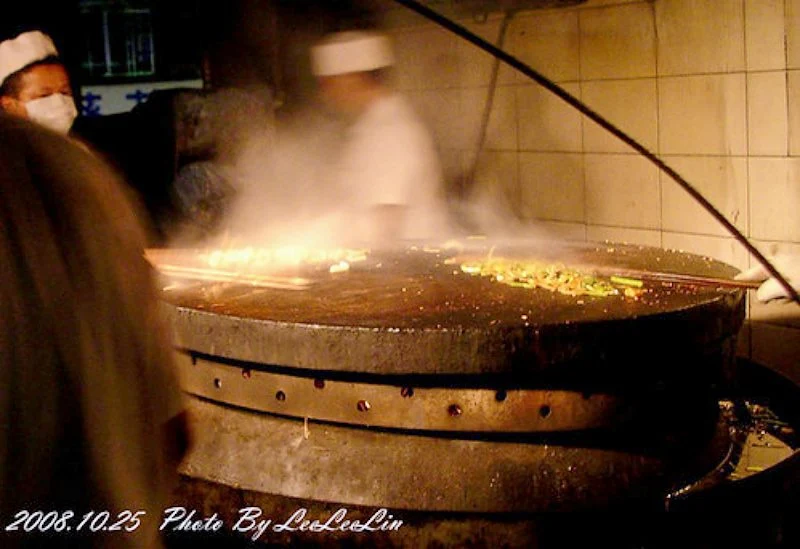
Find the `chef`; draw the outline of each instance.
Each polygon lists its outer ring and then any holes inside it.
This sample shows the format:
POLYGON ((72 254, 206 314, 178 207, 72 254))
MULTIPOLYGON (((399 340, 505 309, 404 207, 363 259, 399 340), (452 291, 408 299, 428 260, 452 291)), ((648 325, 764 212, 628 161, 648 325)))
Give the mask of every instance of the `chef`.
POLYGON ((433 139, 406 99, 392 90, 387 81, 387 69, 395 62, 389 38, 381 34, 359 31, 337 33, 326 37, 312 48, 312 68, 317 79, 323 102, 346 121, 340 149, 332 169, 333 185, 338 191, 345 205, 346 221, 352 237, 375 241, 428 238, 440 235, 447 227, 443 197, 441 169, 433 139))
POLYGON ((51 38, 40 31, 29 31, 18 35, 14 38, 0 42, 0 106, 5 113, 28 119, 59 133, 68 133, 77 115, 77 111, 72 94, 69 77, 51 38))

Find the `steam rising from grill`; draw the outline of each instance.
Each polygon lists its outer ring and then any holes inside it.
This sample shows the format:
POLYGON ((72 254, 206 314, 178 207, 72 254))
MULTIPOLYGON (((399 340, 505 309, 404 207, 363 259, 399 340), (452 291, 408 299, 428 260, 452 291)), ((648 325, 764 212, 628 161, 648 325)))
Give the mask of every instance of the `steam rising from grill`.
MULTIPOLYGON (((230 129, 222 136, 234 136, 244 144, 220 146, 227 154, 218 159, 235 194, 215 232, 200 243, 187 234, 178 234, 171 243, 175 247, 240 248, 244 247, 269 248, 296 246, 310 248, 376 246, 375 235, 366 233, 357 225, 346 193, 335 186, 331 174, 342 145, 341 137, 346 131, 346 122, 320 109, 313 107, 298 115, 277 125, 269 122, 255 132, 251 118, 240 130, 230 129)), ((410 223, 442 227, 428 239, 437 244, 452 238, 477 233, 498 237, 546 239, 548 233, 535 226, 522 224, 514 214, 499 180, 485 180, 481 191, 467 200, 450 203, 449 214, 431 212, 438 219, 412 219, 410 223)), ((232 125, 249 117, 239 116, 227 119, 232 125)))

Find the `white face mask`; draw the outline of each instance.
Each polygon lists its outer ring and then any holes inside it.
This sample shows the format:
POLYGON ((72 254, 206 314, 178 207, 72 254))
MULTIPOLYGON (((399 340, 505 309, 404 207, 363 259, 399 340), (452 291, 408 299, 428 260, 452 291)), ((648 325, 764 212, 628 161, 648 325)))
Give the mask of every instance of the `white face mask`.
POLYGON ((30 101, 24 103, 29 117, 33 121, 59 133, 66 134, 71 127, 77 115, 77 111, 73 99, 70 97, 60 93, 56 93, 51 95, 30 101))

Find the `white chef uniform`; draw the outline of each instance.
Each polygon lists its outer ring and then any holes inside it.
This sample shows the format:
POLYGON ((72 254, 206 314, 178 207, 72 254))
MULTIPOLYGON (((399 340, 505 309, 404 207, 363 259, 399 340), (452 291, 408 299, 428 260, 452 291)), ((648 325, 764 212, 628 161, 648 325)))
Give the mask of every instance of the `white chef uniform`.
MULTIPOLYGON (((371 238, 376 227, 371 227, 370 212, 382 206, 400 206, 404 208, 403 220, 395 239, 419 239, 440 236, 446 228, 446 211, 442 195, 442 172, 433 138, 404 96, 387 90, 372 101, 346 129, 341 150, 333 168, 333 186, 339 190, 345 205, 346 221, 353 237, 371 238)), ((387 37, 378 34, 355 32, 333 35, 312 50, 313 71, 319 76, 329 76, 380 69, 393 64, 393 58, 387 37)))
POLYGON ((338 187, 344 192, 346 202, 356 215, 376 206, 405 206, 406 213, 399 238, 412 239, 436 236, 444 224, 444 207, 439 193, 442 186, 441 169, 434 144, 426 129, 406 100, 398 94, 392 94, 375 101, 348 130, 343 150, 337 168, 338 187))

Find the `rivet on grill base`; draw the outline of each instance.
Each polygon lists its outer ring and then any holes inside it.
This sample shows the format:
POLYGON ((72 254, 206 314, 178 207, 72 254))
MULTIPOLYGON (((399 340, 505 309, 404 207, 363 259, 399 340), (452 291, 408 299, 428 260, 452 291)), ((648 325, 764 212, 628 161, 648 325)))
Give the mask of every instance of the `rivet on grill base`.
POLYGON ((249 369, 243 369, 242 372, 242 377, 245 379, 250 379, 251 377, 251 370, 249 369))
POLYGON ((222 381, 218 378, 215 378, 213 383, 214 383, 215 388, 220 389, 222 385, 222 381))
POLYGON ((461 415, 462 415, 463 411, 461 407, 457 404, 451 404, 448 408, 448 414, 453 417, 457 417, 461 415))
POLYGON ((275 397, 277 400, 282 402, 286 400, 286 394, 282 391, 277 391, 275 397))
POLYGON ((501 402, 505 401, 507 397, 507 392, 504 390, 498 390, 496 393, 495 397, 496 401, 501 402))
POLYGON ((551 408, 547 405, 542 405, 539 410, 539 415, 543 418, 547 418, 551 413, 551 408))
POLYGON ((401 396, 405 398, 409 398, 413 397, 414 393, 414 389, 411 387, 403 387, 401 390, 401 396))
POLYGON ((364 412, 368 411, 371 407, 371 406, 368 401, 364 400, 360 400, 357 404, 357 408, 359 412, 364 412))
POLYGON ((314 382, 314 387, 318 389, 324 389, 325 385, 325 381, 322 379, 315 379, 314 382))

